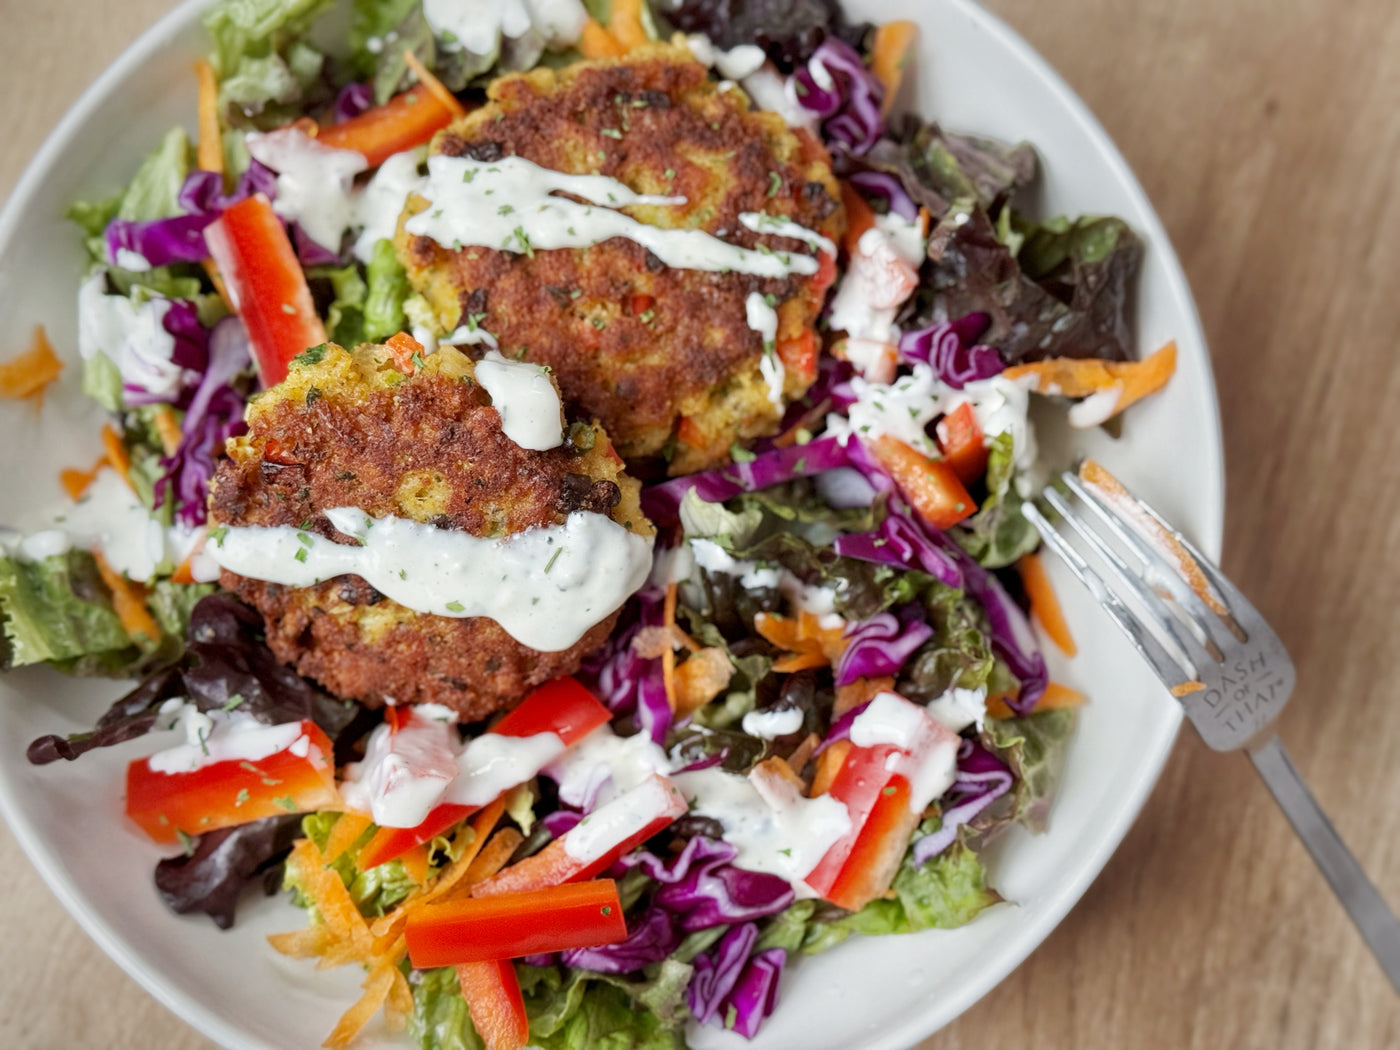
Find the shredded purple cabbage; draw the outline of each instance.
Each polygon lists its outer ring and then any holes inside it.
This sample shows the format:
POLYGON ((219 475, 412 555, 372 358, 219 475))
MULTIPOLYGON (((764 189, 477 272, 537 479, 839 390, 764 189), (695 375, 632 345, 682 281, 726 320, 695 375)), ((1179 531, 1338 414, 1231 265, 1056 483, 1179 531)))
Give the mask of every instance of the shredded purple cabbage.
POLYGON ((733 1018, 731 1029, 750 1040, 756 1035, 764 1020, 772 1014, 777 1004, 778 987, 788 954, 784 948, 770 948, 752 956, 730 993, 722 1004, 726 1025, 733 1018))
POLYGON ((254 160, 228 195, 223 192, 223 176, 217 172, 195 171, 187 177, 179 192, 178 202, 187 214, 149 221, 114 220, 106 227, 105 238, 109 261, 118 266, 118 252, 122 250, 138 253, 152 266, 200 262, 209 256, 204 239, 204 230, 222 214, 225 209, 259 191, 270 197, 275 195, 275 174, 254 160))
POLYGON ((898 177, 888 172, 871 169, 852 173, 847 180, 867 197, 880 197, 887 202, 889 212, 898 216, 907 222, 914 222, 918 216, 918 207, 906 190, 898 177))
POLYGON ((845 712, 833 723, 821 743, 814 751, 813 757, 819 755, 831 745, 841 740, 849 739, 852 726, 857 717, 867 709, 871 701, 867 701, 845 712))
POLYGON ((893 497, 889 502, 886 516, 877 529, 869 532, 840 534, 836 538, 832 547, 839 555, 901 568, 925 571, 949 587, 962 588, 962 574, 945 547, 931 540, 929 532, 902 500, 893 497))
POLYGON ((569 950, 560 953, 560 962, 567 966, 598 973, 625 974, 636 972, 648 965, 662 961, 675 951, 683 937, 672 914, 663 908, 654 906, 644 911, 633 923, 624 941, 609 945, 569 950))
POLYGON ((943 852, 956 840, 959 829, 968 823, 1011 788, 1014 778, 1009 768, 984 747, 972 740, 964 740, 960 748, 956 777, 945 799, 946 808, 942 812, 942 826, 936 831, 917 840, 912 847, 912 859, 917 867, 943 852))
POLYGON ((869 71, 856 50, 838 38, 828 36, 816 50, 805 66, 799 67, 793 74, 798 104, 822 120, 822 136, 827 145, 835 151, 858 156, 867 153, 881 137, 885 129, 881 108, 884 96, 883 86, 869 71))
POLYGON ((687 989, 687 1004, 696 1022, 702 1025, 722 1016, 721 1011, 728 996, 738 983, 758 936, 758 927, 751 922, 732 927, 710 952, 701 954, 693 960, 694 972, 687 989))
POLYGON ((306 234, 300 225, 294 223, 291 227, 291 238, 298 258, 304 267, 327 266, 335 266, 342 262, 340 253, 323 246, 306 234))
POLYGON ((995 347, 975 344, 975 340, 985 331, 990 319, 986 313, 974 313, 952 322, 940 322, 927 328, 903 333, 898 348, 905 359, 929 364, 938 378, 954 389, 962 389, 967 382, 990 378, 1001 373, 1006 365, 995 347))
POLYGON ((933 629, 926 623, 919 607, 911 603, 902 608, 897 615, 891 612, 883 612, 867 620, 849 622, 843 634, 848 643, 835 668, 835 685, 839 687, 851 684, 861 678, 871 679, 897 674, 916 650, 933 635, 933 629))
POLYGON ((351 82, 339 91, 332 108, 332 118, 334 123, 339 124, 358 116, 373 107, 373 85, 363 82, 351 82))
POLYGON ((560 809, 549 813, 541 818, 541 822, 554 838, 560 838, 578 824, 583 818, 583 813, 560 809))
POLYGON ((664 593, 659 588, 647 587, 632 597, 624 608, 619 624, 603 648, 586 659, 580 671, 580 677, 615 715, 634 714, 639 729, 648 733, 656 744, 663 744, 674 716, 666 697, 661 659, 640 657, 632 645, 633 641, 642 627, 662 625, 664 593))
POLYGON ((644 851, 622 861, 627 868, 639 867, 660 885, 653 896, 653 904, 666 909, 677 917, 679 927, 687 933, 722 925, 746 922, 776 914, 794 903, 795 895, 787 881, 775 875, 736 868, 729 863, 737 856, 737 848, 725 841, 696 836, 690 840, 680 855, 664 860, 644 851))
POLYGON ((1006 697, 1007 705, 1018 715, 1028 715, 1044 692, 1048 683, 1048 670, 1044 659, 1037 646, 1025 615, 995 577, 969 557, 964 555, 963 572, 966 592, 986 610, 990 628, 990 638, 994 652, 1020 681, 1021 687, 1016 697, 1006 697))
POLYGON ((228 438, 243 434, 247 428, 244 419, 245 397, 233 385, 238 376, 252 367, 249 343, 242 322, 234 315, 221 320, 207 336, 207 366, 187 405, 181 428, 183 438, 172 456, 162 460, 164 472, 155 488, 163 504, 173 490, 177 518, 186 526, 197 527, 205 522, 209 482, 214 472, 214 460, 228 438))
POLYGON ((183 369, 180 388, 172 398, 168 390, 153 391, 136 383, 123 382, 123 401, 132 406, 170 403, 181 409, 187 407, 197 387, 200 374, 206 369, 208 361, 208 331, 200 324, 195 306, 186 300, 169 300, 170 304, 162 318, 162 326, 174 341, 171 362, 183 369))

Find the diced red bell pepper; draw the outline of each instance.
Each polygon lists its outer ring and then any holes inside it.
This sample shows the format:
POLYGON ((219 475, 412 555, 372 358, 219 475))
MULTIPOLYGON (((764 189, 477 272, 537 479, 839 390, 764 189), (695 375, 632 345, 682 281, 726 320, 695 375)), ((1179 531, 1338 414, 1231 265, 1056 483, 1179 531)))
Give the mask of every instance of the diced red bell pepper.
POLYGON ((316 134, 317 141, 332 148, 351 150, 362 153, 371 168, 377 167, 391 156, 427 143, 435 133, 448 125, 457 116, 432 91, 416 87, 391 98, 388 102, 341 123, 320 128, 316 134))
MULTIPOLYGON (((567 748, 611 719, 611 712, 573 677, 562 677, 540 686, 490 730, 503 736, 526 737, 548 732, 556 733, 567 748)), ((380 828, 360 852, 357 865, 363 870, 385 863, 434 838, 476 811, 479 807, 445 803, 433 809, 421 824, 413 828, 380 828)))
POLYGON ((919 717, 920 730, 905 745, 886 744, 863 746, 851 745, 828 793, 846 806, 852 829, 832 846, 804 881, 826 900, 854 912, 883 894, 891 884, 927 802, 911 799, 911 783, 905 772, 929 761, 942 761, 956 753, 957 737, 934 720, 926 711, 911 704, 919 717), (940 756, 939 749, 950 749, 940 756))
POLYGON ((479 897, 516 893, 585 880, 609 868, 615 861, 671 824, 689 810, 686 800, 669 780, 654 774, 634 788, 596 810, 564 835, 550 843, 544 850, 507 868, 476 886, 472 893, 479 897))
POLYGON ((321 729, 308 719, 299 724, 300 734, 290 746, 257 761, 231 760, 212 761, 189 772, 163 773, 152 768, 149 758, 135 760, 128 766, 126 788, 126 812, 153 840, 164 843, 176 841, 179 832, 196 835, 269 817, 317 810, 338 805, 332 744, 321 729))
POLYGON ((797 336, 779 341, 776 351, 785 368, 792 371, 801 378, 804 383, 811 383, 816 378, 819 349, 816 337, 812 330, 806 328, 797 336))
POLYGON ((283 223, 265 197, 258 193, 228 208, 220 218, 205 229, 206 244, 220 274, 234 309, 243 321, 264 388, 273 386, 285 379, 290 361, 304 351, 327 342, 326 330, 316 311, 305 277, 283 223))
POLYGON ((965 402, 939 421, 935 429, 940 449, 946 462, 965 485, 971 485, 985 474, 989 455, 984 436, 970 403, 965 402))
POLYGON ((456 970, 460 986, 472 1024, 488 1050, 523 1050, 529 1043, 529 1022, 514 965, 509 959, 458 964, 456 970))
POLYGON ((881 435, 869 445, 876 458, 893 479, 914 510, 930 524, 940 529, 947 529, 973 514, 978 508, 958 476, 946 461, 930 459, 906 443, 889 435, 881 435))
POLYGON ((404 930, 409 957, 414 967, 420 969, 480 962, 617 943, 627 938, 626 924, 614 880, 606 879, 548 887, 517 893, 465 898, 438 905, 428 905, 409 915, 404 930))

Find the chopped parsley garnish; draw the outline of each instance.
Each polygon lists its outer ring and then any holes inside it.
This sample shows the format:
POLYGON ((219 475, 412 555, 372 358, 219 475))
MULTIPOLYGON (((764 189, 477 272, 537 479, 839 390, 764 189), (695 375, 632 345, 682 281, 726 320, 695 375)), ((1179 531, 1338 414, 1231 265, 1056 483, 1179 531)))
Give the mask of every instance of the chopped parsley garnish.
POLYGON ((235 693, 221 706, 221 710, 225 712, 231 711, 243 703, 245 698, 240 693, 235 693))
POLYGON ((463 183, 471 183, 474 179, 478 172, 476 169, 469 169, 463 172, 463 183))
POLYGON ((235 806, 240 807, 249 801, 250 795, 247 789, 243 787, 237 794, 235 801, 235 806))
POLYGON ((514 231, 513 235, 520 247, 520 250, 528 257, 533 258, 534 251, 529 238, 522 226, 517 226, 514 231))
POLYGON ((309 548, 313 545, 313 539, 307 532, 298 532, 297 538, 302 545, 309 548))
POLYGON ((773 294, 769 293, 764 295, 763 298, 764 303, 770 308, 776 307, 778 300, 773 294))
POLYGON ((194 855, 196 848, 196 840, 191 836, 182 830, 177 828, 176 832, 184 852, 185 856, 190 857, 194 855))
POLYGON ((594 329, 601 331, 606 327, 606 321, 601 318, 595 317, 590 319, 594 329))
POLYGON ((655 317, 655 309, 648 309, 639 315, 640 321, 645 324, 649 324, 655 317))
POLYGON ((294 558, 300 563, 306 563, 308 556, 308 549, 303 547, 298 549, 295 553, 294 558))
POLYGON ((600 133, 611 138, 620 140, 623 136, 620 130, 612 128, 603 128, 600 133))
POLYGON ((731 458, 734 462, 745 463, 754 461, 757 457, 753 452, 736 443, 731 445, 730 452, 731 458))
POLYGON ((225 538, 229 531, 228 526, 218 526, 209 530, 208 537, 215 542, 216 546, 222 547, 225 538))
POLYGON ((769 172, 769 186, 767 192, 767 197, 772 198, 777 194, 782 185, 782 179, 778 172, 769 172))
POLYGON ((672 168, 667 168, 664 173, 664 177, 668 180, 673 180, 677 174, 676 170, 672 168))
POLYGON ((562 553, 562 547, 555 550, 546 564, 544 571, 547 575, 551 571, 555 563, 562 553))
POLYGON ((285 795, 272 800, 279 806, 293 813, 297 812, 300 808, 294 798, 289 795, 285 795))
POLYGON ((514 209, 512 205, 506 204, 498 207, 498 215, 504 216, 513 213, 514 209))
POLYGON ((455 600, 447 603, 446 608, 450 611, 456 613, 465 612, 465 606, 459 601, 455 600))

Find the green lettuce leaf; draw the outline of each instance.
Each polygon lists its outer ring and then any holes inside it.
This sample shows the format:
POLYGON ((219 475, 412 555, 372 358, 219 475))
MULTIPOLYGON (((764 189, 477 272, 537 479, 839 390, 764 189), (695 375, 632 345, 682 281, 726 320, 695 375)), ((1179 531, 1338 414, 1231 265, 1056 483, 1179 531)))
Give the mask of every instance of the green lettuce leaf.
POLYGON ((988 686, 998 665, 983 629, 984 613, 976 603, 966 599, 962 593, 944 588, 932 588, 926 593, 924 601, 928 623, 934 630, 933 636, 915 652, 905 667, 898 686, 901 696, 926 703, 942 695, 950 688, 978 689, 988 686))
POLYGON ((374 77, 379 65, 381 55, 385 49, 384 38, 399 27, 412 12, 421 10, 420 0, 354 0, 351 10, 351 18, 348 40, 351 52, 351 64, 358 79, 374 77), (371 51, 371 41, 378 42, 371 51))
POLYGON ((219 102, 225 122, 237 126, 276 126, 292 116, 303 115, 307 108, 330 97, 322 76, 325 56, 301 39, 318 16, 334 5, 334 0, 222 0, 206 13, 203 21, 212 43, 211 62, 219 79, 219 102))
POLYGON ((96 654, 111 654, 125 660, 137 651, 112 607, 111 598, 91 554, 75 549, 34 562, 15 557, 0 557, 0 612, 4 615, 5 667, 12 667, 57 661, 69 661, 96 654))
MULTIPOLYGON (((158 148, 145 159, 120 199, 116 216, 129 221, 147 221, 182 214, 178 199, 179 191, 190 171, 193 150, 185 130, 178 126, 167 132, 158 148)), ((95 221, 97 212, 88 212, 83 215, 88 222, 95 221)))
MULTIPOLYGON (((400 858, 360 872, 357 863, 358 854, 378 829, 371 824, 352 845, 329 865, 340 877, 361 914, 370 917, 380 917, 405 900, 418 886, 407 873, 400 858)), ((304 816, 302 823, 303 834, 323 850, 335 825, 342 815, 332 811, 322 811, 304 816)), ((284 878, 283 887, 293 891, 296 903, 308 910, 314 921, 321 921, 294 872, 289 868, 284 878)), ((435 856, 436 863, 429 868, 431 874, 447 862, 435 856)))
POLYGON ((1039 542, 1039 533, 1021 511, 1023 501, 1014 487, 1015 466, 1013 438, 1008 431, 991 440, 986 478, 988 493, 977 514, 963 523, 953 535, 964 549, 984 567, 998 569, 1014 564, 1021 556, 1035 549, 1039 542))
POLYGON ((343 267, 318 267, 307 270, 308 279, 329 281, 334 296, 327 312, 326 327, 331 340, 351 349, 366 341, 365 308, 368 289, 356 263, 343 267))
MULTIPOLYGON (((826 921, 819 911, 816 918, 807 925, 801 946, 803 953, 816 954, 840 943, 853 933, 876 935, 907 933, 934 928, 950 929, 966 925, 985 909, 1001 901, 1001 896, 987 886, 985 869, 975 853, 959 841, 921 867, 914 866, 909 853, 905 856, 894 882, 895 899, 876 899, 859 911, 826 921)), ((921 831, 936 830, 938 821, 927 821, 921 831)))
POLYGON ((419 1050, 485 1050, 485 1044, 472 1025, 466 1003, 462 996, 455 970, 450 967, 424 971, 413 987, 414 1009, 408 1024, 408 1036, 419 1050))
POLYGON ((1009 765, 1016 779, 1012 792, 1005 796, 1011 800, 1009 807, 994 807, 975 823, 979 829, 1000 821, 1016 820, 1036 832, 1044 830, 1054 790, 1058 782, 1069 740, 1077 723, 1078 711, 1072 708, 1035 713, 1023 718, 1003 720, 987 719, 981 734, 982 743, 1009 765))
POLYGON ((410 293, 410 289, 406 272, 399 260, 391 240, 385 238, 376 243, 366 270, 367 292, 363 309, 365 339, 372 342, 380 342, 405 328, 404 304, 410 293))
POLYGON ((619 978, 584 972, 517 965, 530 1023, 530 1042, 544 1050, 683 1050, 684 990, 691 967, 678 963, 663 976, 636 983, 619 978), (660 1004, 673 1018, 669 1025, 649 1004, 660 1004))
POLYGON ((122 397, 123 381, 119 370, 107 355, 99 351, 83 362, 82 389, 84 394, 95 400, 108 411, 113 413, 121 411, 124 405, 122 397))

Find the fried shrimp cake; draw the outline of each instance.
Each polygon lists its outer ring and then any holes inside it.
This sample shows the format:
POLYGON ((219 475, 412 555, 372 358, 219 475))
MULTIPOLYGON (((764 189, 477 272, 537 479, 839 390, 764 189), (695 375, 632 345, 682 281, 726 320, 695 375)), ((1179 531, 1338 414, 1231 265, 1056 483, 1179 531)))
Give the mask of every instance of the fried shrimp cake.
MULTIPOLYGON (((498 538, 563 524, 578 510, 604 516, 645 538, 654 533, 639 507, 639 483, 628 477, 604 430, 589 422, 571 422, 561 445, 541 452, 523 448, 504 431, 502 406, 495 406, 470 358, 450 347, 399 366, 387 348, 367 344, 351 352, 330 343, 297 358, 286 381, 250 402, 247 435, 230 441, 230 457, 218 466, 210 498, 211 552, 218 561, 231 526, 288 527, 310 549, 322 539, 352 546, 358 539, 339 532, 325 512, 356 507, 370 517, 428 525, 481 538, 498 538)), ((538 651, 518 641, 493 618, 421 613, 387 597, 359 575, 343 574, 309 586, 292 586, 229 572, 226 565, 220 582, 263 614, 269 645, 277 657, 341 697, 376 706, 385 701, 442 703, 472 721, 511 706, 537 685, 577 669, 584 656, 604 642, 616 621, 616 609, 605 610, 574 644, 558 652, 538 651)), ((237 536, 273 536, 249 530, 237 536)))
MULTIPOLYGON (((413 285, 428 301, 444 332, 466 325, 492 333, 505 351, 551 366, 566 400, 602 423, 629 464, 655 474, 665 457, 671 474, 689 473, 722 461, 734 441, 775 432, 787 401, 803 394, 815 378, 819 342, 813 329, 835 270, 830 248, 845 227, 839 192, 824 147, 806 130, 789 128, 778 114, 751 110, 742 90, 721 88, 685 50, 657 45, 619 58, 500 77, 488 87, 489 102, 440 133, 432 147, 437 155, 490 164, 518 156, 551 174, 605 176, 649 199, 629 205, 620 199, 608 217, 620 213, 652 227, 641 236, 599 234, 594 240, 570 226, 575 245, 543 248, 526 237, 533 211, 560 196, 544 194, 518 210, 500 196, 480 196, 470 214, 445 214, 455 233, 429 237, 412 217, 441 218, 444 204, 411 195, 396 243, 413 285), (642 242, 655 232, 703 231, 723 242, 789 262, 802 255, 795 268, 762 276, 718 263, 668 263, 642 242), (505 237, 485 242, 483 218, 504 228, 505 237)), ((604 196, 588 201, 601 211, 611 206, 604 196)), ((567 187, 554 191, 577 200, 567 187)))

